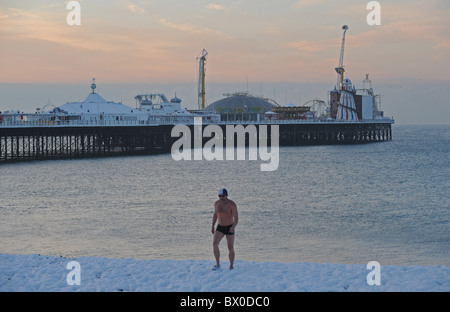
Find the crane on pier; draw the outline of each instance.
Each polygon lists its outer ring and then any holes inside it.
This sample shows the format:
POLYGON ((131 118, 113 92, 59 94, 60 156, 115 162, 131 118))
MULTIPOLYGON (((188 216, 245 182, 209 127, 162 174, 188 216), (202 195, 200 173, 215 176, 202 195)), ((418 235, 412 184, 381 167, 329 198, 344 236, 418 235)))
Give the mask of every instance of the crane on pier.
POLYGON ((207 52, 204 48, 201 53, 198 55, 197 60, 199 63, 199 69, 198 90, 198 108, 201 109, 205 109, 205 81, 206 61, 206 57, 208 54, 207 52))
POLYGON ((342 40, 341 49, 340 53, 339 66, 335 68, 336 71, 338 75, 337 76, 337 88, 338 90, 342 90, 342 85, 344 77, 344 73, 345 71, 343 65, 344 50, 345 44, 345 36, 347 29, 348 31, 348 27, 349 26, 345 25, 341 27, 344 30, 342 40))

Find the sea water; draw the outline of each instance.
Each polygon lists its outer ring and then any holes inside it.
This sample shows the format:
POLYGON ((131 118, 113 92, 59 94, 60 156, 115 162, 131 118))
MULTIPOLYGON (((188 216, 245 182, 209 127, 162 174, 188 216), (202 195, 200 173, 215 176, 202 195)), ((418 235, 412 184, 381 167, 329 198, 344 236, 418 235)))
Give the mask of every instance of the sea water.
MULTIPOLYGON (((59 255, 67 257, 90 256, 144 259, 213 259, 211 225, 214 205, 219 188, 228 188, 230 199, 236 202, 239 213, 239 223, 236 229, 235 243, 236 259, 256 261, 340 263, 367 263, 375 260, 383 264, 420 265, 450 264, 450 125, 436 126, 415 126, 393 125, 393 141, 358 145, 281 147, 278 170, 262 173, 259 161, 240 160, 208 161, 176 161, 169 155, 135 156, 89 159, 40 161, 0 165, 0 253, 59 255)), ((228 260, 225 239, 220 245, 223 259, 228 260)))

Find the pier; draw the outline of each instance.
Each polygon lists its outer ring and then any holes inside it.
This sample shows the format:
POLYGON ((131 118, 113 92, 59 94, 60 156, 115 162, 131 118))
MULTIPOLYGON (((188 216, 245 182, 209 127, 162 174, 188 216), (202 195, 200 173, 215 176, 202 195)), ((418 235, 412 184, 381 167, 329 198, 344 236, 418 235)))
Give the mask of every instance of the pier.
MULTIPOLYGON (((108 123, 104 122, 100 123, 61 122, 57 124, 15 122, 9 124, 4 122, 0 127, 0 163, 19 162, 37 160, 88 158, 125 155, 149 155, 161 153, 170 153, 172 145, 179 138, 171 136, 172 128, 176 125, 172 123, 162 124, 151 124, 139 122, 108 123)), ((246 122, 240 121, 234 125, 255 125, 259 133, 259 125, 279 125, 279 146, 286 146, 353 144, 358 144, 387 141, 392 140, 391 121, 353 122, 327 122, 285 121, 246 122)), ((234 124, 230 122, 214 123, 222 128, 225 141, 226 135, 226 126, 234 124)), ((211 138, 203 138, 204 143, 211 138)), ((190 123, 189 128, 193 129, 194 125, 190 123)), ((206 123, 201 127, 207 127, 206 123)))

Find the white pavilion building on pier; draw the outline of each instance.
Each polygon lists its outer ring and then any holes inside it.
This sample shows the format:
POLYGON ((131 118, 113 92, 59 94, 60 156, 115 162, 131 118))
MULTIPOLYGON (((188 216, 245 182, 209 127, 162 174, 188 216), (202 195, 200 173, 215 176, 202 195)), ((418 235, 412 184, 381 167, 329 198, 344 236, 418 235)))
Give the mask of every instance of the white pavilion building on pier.
POLYGON ((47 113, 56 115, 61 120, 79 120, 85 122, 96 122, 103 121, 108 122, 119 121, 130 121, 134 122, 148 120, 148 114, 139 110, 117 102, 108 101, 95 92, 96 87, 95 78, 91 86, 92 92, 81 102, 67 102, 67 103, 55 108, 47 113))

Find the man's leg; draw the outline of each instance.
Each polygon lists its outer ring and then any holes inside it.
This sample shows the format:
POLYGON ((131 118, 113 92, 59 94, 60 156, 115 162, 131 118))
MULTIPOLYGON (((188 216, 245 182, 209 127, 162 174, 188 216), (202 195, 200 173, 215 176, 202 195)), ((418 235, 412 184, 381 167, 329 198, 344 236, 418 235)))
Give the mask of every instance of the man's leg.
POLYGON ((224 236, 224 234, 223 233, 219 231, 215 231, 213 238, 213 250, 216 261, 216 265, 219 266, 220 266, 220 257, 219 244, 222 239, 224 236))
POLYGON ((227 242, 227 244, 229 252, 230 268, 231 269, 233 269, 234 261, 235 257, 234 246, 234 235, 228 235, 226 236, 227 242))

